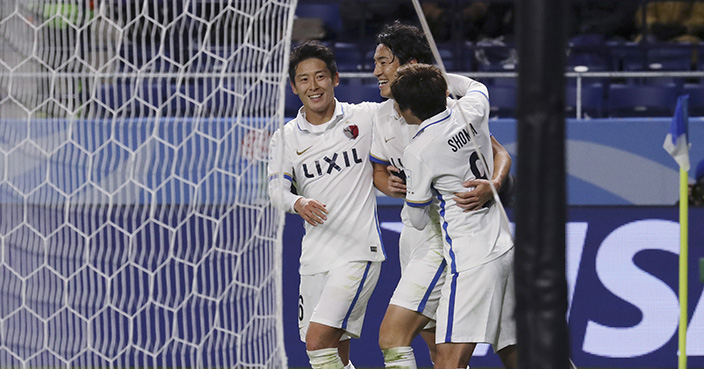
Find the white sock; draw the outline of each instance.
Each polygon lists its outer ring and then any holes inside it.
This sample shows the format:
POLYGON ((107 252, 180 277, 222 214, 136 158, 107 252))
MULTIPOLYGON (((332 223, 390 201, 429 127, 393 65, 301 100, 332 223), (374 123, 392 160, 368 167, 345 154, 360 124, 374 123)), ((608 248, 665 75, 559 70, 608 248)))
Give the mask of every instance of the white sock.
POLYGON ((329 348, 325 349, 321 349, 312 351, 307 351, 312 369, 343 369, 344 367, 340 358, 338 352, 337 348, 329 348))
POLYGON ((417 366, 412 347, 408 346, 403 347, 396 347, 382 350, 385 362, 386 369, 417 369, 417 366))
POLYGON ((350 359, 348 363, 345 367, 344 365, 344 369, 356 369, 352 362, 351 361, 350 359))

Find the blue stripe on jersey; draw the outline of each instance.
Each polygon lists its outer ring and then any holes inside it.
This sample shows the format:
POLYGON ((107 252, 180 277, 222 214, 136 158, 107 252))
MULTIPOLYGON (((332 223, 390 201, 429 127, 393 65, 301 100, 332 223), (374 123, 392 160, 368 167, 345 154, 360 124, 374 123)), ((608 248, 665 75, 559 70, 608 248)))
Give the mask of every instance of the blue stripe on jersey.
POLYGON ((477 92, 481 94, 486 97, 489 102, 489 98, 483 91, 479 90, 472 90, 468 92, 467 95, 470 93, 475 92, 477 92))
POLYGON ((449 246, 449 255, 451 259, 450 271, 453 273, 457 273, 456 260, 455 253, 454 253, 452 240, 447 231, 448 225, 447 221, 445 219, 445 213, 446 209, 445 207, 446 203, 441 194, 436 195, 440 201, 440 209, 439 213, 443 220, 442 228, 445 234, 445 240, 449 246))
POLYGON ((420 202, 415 202, 408 200, 406 200, 406 204, 411 207, 421 207, 430 206, 428 205, 432 204, 432 197, 431 199, 426 201, 420 202))
POLYGON ((386 161, 375 156, 370 154, 370 159, 372 162, 381 164, 386 165, 390 165, 392 164, 388 161, 386 161))
POLYGON ((445 343, 449 343, 453 341, 451 341, 454 319, 454 312, 457 284, 458 273, 453 273, 452 277, 448 307, 448 319, 446 332, 445 343))
POLYGON ((447 114, 449 115, 437 121, 429 123, 429 124, 419 130, 413 137, 414 138, 418 136, 420 134, 427 128, 431 126, 439 123, 450 118, 451 114, 447 114))
POLYGON ((416 311, 422 313, 429 298, 439 279, 443 275, 446 265, 446 261, 443 259, 437 270, 435 275, 427 289, 425 294, 418 307, 416 311))
POLYGON ((354 298, 343 320, 341 329, 346 329, 348 322, 349 318, 358 299, 363 289, 371 264, 372 263, 368 261, 363 275, 354 298))
POLYGON ((384 257, 384 259, 386 259, 386 255, 380 228, 378 219, 378 215, 376 211, 375 212, 375 222, 376 228, 379 238, 381 245, 380 245, 382 253, 384 257))
MULTIPOLYGON (((283 178, 293 182, 293 179, 291 174, 287 173, 283 173, 283 178)), ((269 176, 268 181, 270 181, 276 178, 278 178, 278 175, 281 173, 274 173, 269 176)))

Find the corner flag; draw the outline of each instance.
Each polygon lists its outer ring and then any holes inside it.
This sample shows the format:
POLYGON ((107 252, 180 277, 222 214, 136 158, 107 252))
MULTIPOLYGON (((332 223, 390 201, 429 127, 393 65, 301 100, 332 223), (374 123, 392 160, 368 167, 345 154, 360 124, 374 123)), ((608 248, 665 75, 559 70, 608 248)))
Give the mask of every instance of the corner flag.
POLYGON ((680 167, 680 178, 679 191, 680 195, 679 206, 680 240, 679 271, 679 293, 680 315, 678 331, 678 369, 687 369, 686 343, 688 296, 688 173, 690 168, 688 134, 688 95, 683 95, 678 97, 675 113, 667 135, 662 147, 673 157, 680 167))
POLYGON ((683 95, 678 97, 675 113, 670 127, 665 139, 663 147, 674 159, 684 171, 689 171, 690 167, 689 155, 688 130, 688 99, 689 95, 683 95))

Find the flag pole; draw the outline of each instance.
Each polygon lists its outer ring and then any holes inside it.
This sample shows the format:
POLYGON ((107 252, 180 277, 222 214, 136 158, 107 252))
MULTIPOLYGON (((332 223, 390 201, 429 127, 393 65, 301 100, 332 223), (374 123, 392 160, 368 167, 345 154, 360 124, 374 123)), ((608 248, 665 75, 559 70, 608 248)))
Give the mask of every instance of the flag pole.
POLYGON ((688 173, 685 169, 680 167, 680 194, 679 209, 680 231, 680 246, 679 269, 679 299, 680 311, 678 344, 679 350, 678 369, 687 369, 686 339, 688 320, 687 308, 688 306, 688 197, 688 173))
POLYGON ((678 331, 678 369, 687 369, 686 338, 688 321, 687 317, 688 305, 688 202, 689 198, 688 191, 688 172, 690 168, 688 133, 688 95, 682 95, 678 97, 674 116, 662 147, 674 158, 680 168, 679 195, 680 249, 679 262, 679 295, 680 315, 678 331))

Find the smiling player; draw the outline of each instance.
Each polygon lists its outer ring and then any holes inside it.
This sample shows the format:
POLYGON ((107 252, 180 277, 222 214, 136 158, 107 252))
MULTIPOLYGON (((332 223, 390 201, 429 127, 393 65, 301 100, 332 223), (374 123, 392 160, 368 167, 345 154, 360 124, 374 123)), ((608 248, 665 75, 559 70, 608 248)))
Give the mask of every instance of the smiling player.
MULTIPOLYGON (((379 342, 387 367, 402 368, 416 368, 415 356, 410 343, 420 333, 429 348, 431 359, 435 361, 435 325, 436 311, 445 277, 445 264, 442 251, 442 235, 437 217, 422 230, 417 230, 410 224, 405 206, 401 214, 403 225, 399 241, 399 254, 402 274, 381 325, 379 342)), ((418 125, 408 125, 395 109, 393 99, 383 102, 377 113, 371 154, 374 165, 374 182, 376 187, 389 196, 402 197, 406 195, 406 186, 401 178, 404 174, 403 152, 418 129, 418 125)), ((395 80, 398 67, 418 63, 431 63, 432 53, 423 33, 416 27, 396 22, 385 27, 377 36, 377 45, 374 57, 375 64, 374 75, 378 78, 381 96, 392 98, 391 83, 395 80)), ((456 193, 455 200, 463 209, 474 210, 480 208, 493 198, 488 178, 478 178, 464 183, 468 187, 476 187, 471 191, 463 190, 456 193)), ((511 159, 505 149, 492 136, 492 144, 494 163, 497 169, 492 179, 495 188, 499 188, 510 169, 511 159)), ((453 94, 460 96, 486 91, 486 86, 467 77, 449 74, 450 89, 453 94)))
POLYGON ((369 158, 372 136, 373 115, 378 105, 374 103, 349 104, 336 101, 333 89, 340 83, 332 50, 316 42, 305 42, 291 52, 289 74, 292 88, 303 104, 296 117, 274 133, 270 144, 269 173, 269 194, 273 205, 286 211, 297 213, 306 221, 300 260, 299 330, 301 339, 306 343, 306 348, 312 368, 338 369, 349 364, 349 339, 360 336, 368 300, 378 281, 381 264, 385 257, 376 214, 376 196, 372 181, 372 166, 369 158), (296 186, 297 194, 291 192, 292 183, 296 186))

